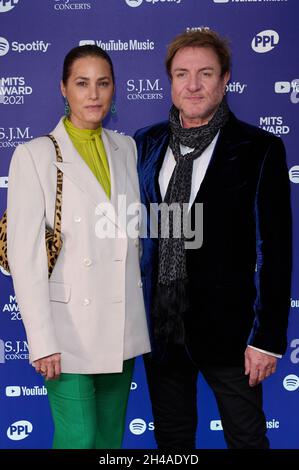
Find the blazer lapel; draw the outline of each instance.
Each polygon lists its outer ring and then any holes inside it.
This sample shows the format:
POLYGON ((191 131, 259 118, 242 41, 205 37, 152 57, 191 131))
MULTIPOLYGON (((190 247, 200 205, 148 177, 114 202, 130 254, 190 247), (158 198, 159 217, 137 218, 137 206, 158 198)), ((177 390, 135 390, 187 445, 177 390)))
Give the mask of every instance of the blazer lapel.
POLYGON ((127 176, 127 156, 125 151, 121 149, 113 139, 113 136, 104 129, 103 130, 102 135, 103 141, 106 151, 109 164, 111 183, 111 202, 115 209, 117 214, 120 209, 121 201, 123 201, 123 196, 127 195, 126 194, 127 176))
POLYGON ((122 189, 125 194, 125 182, 126 170, 124 169, 122 176, 120 170, 116 170, 115 158, 121 159, 118 147, 114 141, 106 135, 105 131, 103 131, 103 140, 106 151, 109 164, 111 179, 111 201, 107 196, 104 190, 88 166, 79 154, 73 145, 67 133, 61 120, 52 133, 56 139, 60 147, 63 159, 63 163, 53 162, 69 179, 85 193, 89 196, 91 200, 101 214, 108 217, 114 224, 118 225, 116 212, 117 196, 118 189, 122 189), (116 217, 111 217, 109 211, 105 211, 106 204, 112 204, 116 217))
POLYGON ((159 174, 169 142, 169 134, 168 130, 157 137, 148 136, 147 139, 144 156, 145 154, 146 156, 142 161, 140 168, 141 185, 142 183, 148 198, 152 203, 161 203, 162 201, 159 185, 159 174))
POLYGON ((242 133, 238 124, 239 122, 231 112, 230 118, 228 122, 220 132, 216 145, 205 175, 194 202, 203 199, 205 195, 210 189, 214 192, 218 179, 223 177, 223 172, 220 170, 229 163, 238 158, 240 147, 250 144, 250 141, 242 137, 242 133))

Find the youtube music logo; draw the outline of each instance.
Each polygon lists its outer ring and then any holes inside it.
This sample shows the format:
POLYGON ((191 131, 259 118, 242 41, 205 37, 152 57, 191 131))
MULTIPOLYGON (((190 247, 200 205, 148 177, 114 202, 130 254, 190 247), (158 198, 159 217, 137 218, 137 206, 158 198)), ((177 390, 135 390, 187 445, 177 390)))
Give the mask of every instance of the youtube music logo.
POLYGON ((275 87, 274 85, 275 93, 282 93, 299 92, 299 88, 298 81, 296 80, 291 81, 293 82, 285 81, 279 81, 275 82, 275 87))
POLYGON ((275 82, 275 93, 290 93, 291 89, 291 83, 286 81, 277 81, 279 82, 275 82))
POLYGON ((222 425, 221 420, 211 420, 210 423, 210 430, 213 431, 222 431, 223 429, 222 425))

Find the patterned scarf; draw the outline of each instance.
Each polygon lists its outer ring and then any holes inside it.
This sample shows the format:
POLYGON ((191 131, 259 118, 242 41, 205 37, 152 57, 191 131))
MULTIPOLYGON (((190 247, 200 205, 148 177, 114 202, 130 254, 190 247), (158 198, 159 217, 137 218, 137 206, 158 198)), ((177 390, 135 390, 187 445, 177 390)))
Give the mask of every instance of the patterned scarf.
POLYGON ((158 279, 153 304, 153 317, 154 337, 158 342, 180 344, 184 344, 184 325, 183 321, 184 315, 189 309, 188 281, 186 261, 185 238, 183 233, 184 223, 183 218, 187 216, 183 211, 183 203, 187 208, 190 198, 192 181, 193 161, 200 156, 212 141, 218 132, 226 123, 229 117, 229 108, 224 98, 216 112, 208 124, 199 127, 189 128, 182 128, 180 121, 178 109, 173 105, 170 111, 170 128, 171 132, 169 145, 173 153, 176 163, 167 190, 164 201, 167 209, 173 203, 172 210, 163 214, 163 209, 160 214, 159 231, 159 254, 158 279), (181 155, 180 144, 194 149, 191 153, 181 155))

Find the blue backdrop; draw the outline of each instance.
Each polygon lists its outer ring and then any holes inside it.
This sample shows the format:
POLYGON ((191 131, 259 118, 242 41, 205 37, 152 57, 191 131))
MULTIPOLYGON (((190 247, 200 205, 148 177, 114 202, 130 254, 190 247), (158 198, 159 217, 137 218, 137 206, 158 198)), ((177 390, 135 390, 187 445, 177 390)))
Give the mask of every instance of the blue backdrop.
MULTIPOLYGON (((265 381, 265 407, 270 442, 273 448, 298 449, 299 389, 299 255, 298 251, 299 177, 298 138, 299 133, 298 112, 299 108, 298 31, 299 0, 0 0, 0 211, 5 210, 8 167, 13 151, 17 145, 52 130, 63 112, 63 102, 59 89, 63 59, 67 51, 78 44, 95 43, 106 49, 114 62, 117 81, 115 111, 106 122, 106 127, 131 135, 138 128, 166 118, 170 107, 170 87, 164 68, 165 47, 173 37, 182 31, 205 27, 215 29, 231 40, 233 54, 233 72, 228 88, 228 102, 238 117, 270 131, 281 137, 286 144, 292 191, 294 219, 294 269, 288 347, 287 353, 279 363, 277 373, 265 381)), ((41 378, 28 363, 28 350, 24 331, 10 276, 2 270, 0 276, 0 448, 51 448, 53 428, 46 392, 41 378)), ((124 448, 154 448, 153 425, 142 361, 138 358, 129 402, 124 448)), ((199 413, 198 448, 225 448, 221 424, 213 395, 200 376, 198 399, 199 413)))

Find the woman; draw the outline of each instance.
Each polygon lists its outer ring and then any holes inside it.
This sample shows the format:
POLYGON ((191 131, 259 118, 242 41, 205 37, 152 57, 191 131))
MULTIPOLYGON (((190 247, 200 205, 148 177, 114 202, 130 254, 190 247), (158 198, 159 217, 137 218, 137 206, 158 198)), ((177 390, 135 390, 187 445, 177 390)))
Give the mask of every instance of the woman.
POLYGON ((109 112, 114 92, 114 74, 112 62, 107 53, 97 46, 87 45, 72 49, 65 58, 61 86, 62 93, 66 100, 68 115, 62 118, 52 133, 61 150, 63 163, 56 162, 55 148, 49 137, 40 137, 18 147, 13 156, 10 167, 8 197, 8 259, 16 293, 27 335, 32 365, 45 377, 55 428, 53 448, 121 448, 126 408, 133 368, 133 358, 150 350, 140 279, 138 239, 127 236, 125 224, 117 217, 111 217, 111 213, 117 212, 118 197, 128 205, 138 203, 139 195, 136 167, 136 150, 132 139, 102 128, 102 121, 109 112), (63 246, 49 281, 45 243, 45 225, 53 225, 56 189, 57 167, 63 171, 62 212, 62 230, 63 246), (114 236, 103 236, 99 227, 106 225, 117 229, 114 236), (101 210, 101 205, 108 207, 112 210, 101 210))

